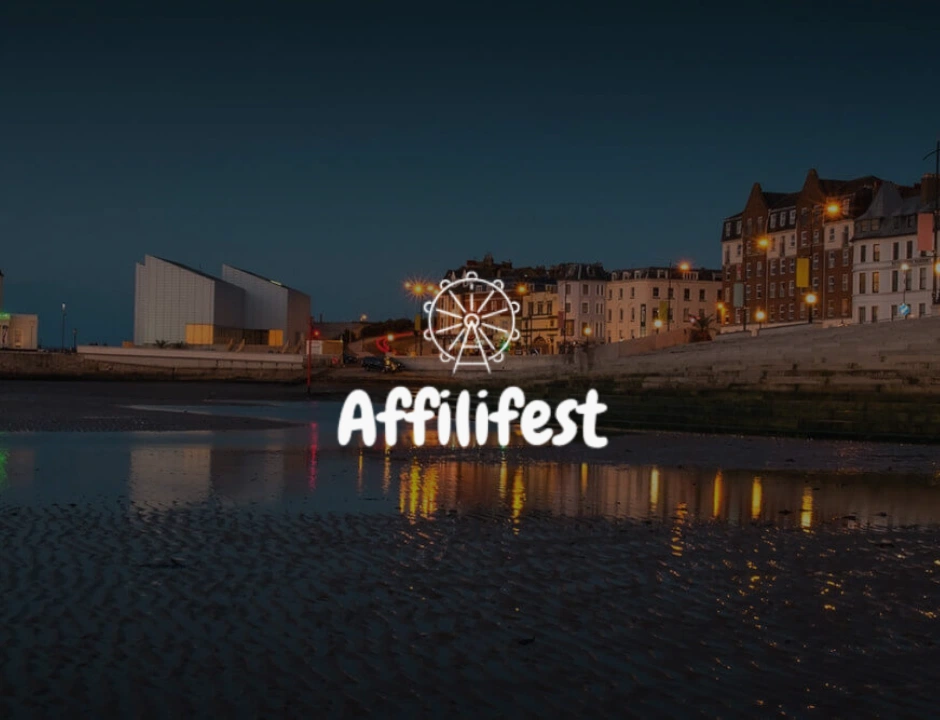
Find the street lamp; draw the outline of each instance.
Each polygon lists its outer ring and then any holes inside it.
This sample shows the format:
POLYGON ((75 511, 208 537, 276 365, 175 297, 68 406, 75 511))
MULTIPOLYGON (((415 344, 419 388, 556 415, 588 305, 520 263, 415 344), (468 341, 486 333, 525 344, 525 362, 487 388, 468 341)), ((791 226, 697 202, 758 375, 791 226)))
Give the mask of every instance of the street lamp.
MULTIPOLYGON (((901 266, 901 270, 903 274, 902 280, 903 284, 902 305, 906 306, 906 293, 908 289, 908 285, 910 276, 910 272, 911 266, 905 262, 901 266)), ((908 315, 906 313, 903 319, 907 319, 908 315)))
POLYGON ((723 302, 717 302, 716 307, 719 317, 719 324, 722 325, 725 323, 725 306, 723 302))
MULTIPOLYGON (((426 296, 430 296, 434 294, 434 286, 432 282, 419 279, 410 279, 403 282, 403 287, 407 295, 420 306, 422 299, 426 296)), ((420 328, 421 322, 421 314, 420 310, 416 313, 414 334, 415 342, 415 354, 420 355, 423 350, 423 340, 420 328)))
POLYGON ((764 251, 764 266, 765 274, 762 298, 765 304, 768 304, 769 294, 769 251, 771 243, 769 238, 763 235, 757 242, 758 247, 764 251))
POLYGON ((758 310, 755 314, 755 318, 759 324, 759 329, 764 320, 765 320, 766 316, 765 312, 762 310, 758 310))
MULTIPOLYGON (((672 275, 674 266, 671 263, 668 269, 669 278, 668 278, 667 301, 667 330, 671 327, 672 311, 672 288, 671 290, 672 275)), ((679 271, 683 273, 690 271, 690 264, 687 262, 682 262, 677 265, 679 271)))
POLYGON ((817 301, 817 296, 813 293, 808 293, 805 298, 808 308, 808 323, 812 325, 813 319, 813 312, 814 306, 817 301))
POLYGON ((592 333, 592 329, 589 325, 585 325, 582 331, 585 337, 585 343, 588 344, 590 340, 592 333))
POLYGON ((661 319, 660 318, 656 318, 653 323, 655 328, 656 328, 656 333, 658 334, 660 328, 662 327, 663 323, 661 319))
MULTIPOLYGON (((524 316, 525 326, 524 340, 523 343, 527 351, 529 348, 529 334, 531 317, 531 313, 527 312, 524 316)), ((518 283, 515 289, 516 294, 520 297, 520 309, 522 304, 522 299, 530 290, 529 286, 524 283, 518 283)))
POLYGON ((60 348, 64 353, 65 347, 65 326, 67 313, 66 312, 66 303, 62 303, 61 308, 61 339, 60 348))

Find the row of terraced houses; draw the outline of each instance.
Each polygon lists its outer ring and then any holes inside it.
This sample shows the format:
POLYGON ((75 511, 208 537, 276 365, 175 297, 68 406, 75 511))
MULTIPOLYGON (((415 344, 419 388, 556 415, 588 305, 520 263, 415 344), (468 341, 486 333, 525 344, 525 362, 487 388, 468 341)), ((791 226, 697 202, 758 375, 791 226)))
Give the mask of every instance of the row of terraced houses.
POLYGON ((863 323, 921 317, 937 312, 937 280, 934 218, 938 188, 935 174, 924 175, 920 183, 904 186, 872 176, 845 181, 822 179, 811 169, 799 191, 790 193, 766 192, 755 182, 742 212, 724 219, 721 240, 724 301, 717 308, 723 325, 772 324, 804 322, 814 319, 824 324, 863 323))
POLYGON ((722 269, 691 267, 679 262, 670 267, 638 267, 609 271, 600 263, 513 268, 512 262, 495 262, 490 254, 446 273, 452 282, 471 271, 485 279, 500 278, 522 308, 518 318, 522 345, 551 353, 575 343, 627 341, 674 328, 701 314, 714 316, 723 330, 813 321, 826 325, 914 319, 939 312, 934 220, 938 188, 936 175, 924 175, 921 182, 906 187, 872 176, 846 180, 824 179, 810 169, 800 191, 788 193, 768 192, 755 182, 742 211, 723 220, 721 242, 722 269))

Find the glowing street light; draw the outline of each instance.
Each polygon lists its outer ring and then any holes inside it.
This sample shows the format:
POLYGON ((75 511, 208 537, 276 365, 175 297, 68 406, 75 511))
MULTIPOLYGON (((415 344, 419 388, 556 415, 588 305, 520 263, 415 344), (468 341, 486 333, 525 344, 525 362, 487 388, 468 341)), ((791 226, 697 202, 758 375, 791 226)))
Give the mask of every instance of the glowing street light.
POLYGON ((832 202, 826 205, 826 210, 827 214, 831 217, 838 216, 841 212, 841 207, 838 203, 832 202))
POLYGON ((808 322, 811 324, 813 321, 813 312, 814 306, 817 301, 817 297, 814 293, 810 293, 806 295, 805 300, 807 304, 809 309, 808 314, 808 322))
POLYGON ((762 310, 757 310, 755 314, 755 318, 758 323, 760 329, 760 326, 764 321, 766 317, 766 313, 762 310))

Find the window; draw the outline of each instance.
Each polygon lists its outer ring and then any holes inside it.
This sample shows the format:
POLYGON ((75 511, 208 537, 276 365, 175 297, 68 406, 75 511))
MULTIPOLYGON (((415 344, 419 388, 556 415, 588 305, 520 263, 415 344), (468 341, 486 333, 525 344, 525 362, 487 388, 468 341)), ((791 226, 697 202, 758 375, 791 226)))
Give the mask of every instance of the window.
POLYGON ((603 295, 603 286, 599 284, 599 285, 596 286, 596 295, 601 296, 603 295))
POLYGON ((746 279, 750 279, 752 275, 752 267, 751 263, 747 263, 746 266, 746 279))
POLYGON ((771 283, 769 287, 769 298, 773 300, 776 296, 776 283, 771 283))
POLYGON ((858 293, 861 295, 866 294, 867 291, 866 286, 867 285, 865 273, 859 273, 858 280, 858 293))
POLYGON ((584 295, 588 295, 589 293, 589 285, 587 284, 582 284, 582 290, 581 294, 584 295))
POLYGON ((828 254, 828 268, 832 270, 835 266, 835 253, 830 251, 828 254))
POLYGON ((849 239, 849 226, 847 225, 842 228, 842 240, 843 244, 848 243, 849 239))
POLYGON ((850 257, 850 252, 848 247, 845 247, 842 252, 842 265, 845 266, 849 265, 850 257))
POLYGON ((875 324, 878 320, 878 307, 876 306, 872 306, 871 309, 871 322, 875 324))
POLYGON ((602 316, 603 314, 603 304, 601 303, 596 303, 595 308, 595 313, 602 316))
POLYGON ((834 301, 828 299, 827 304, 826 313, 827 311, 827 317, 832 318, 835 314, 835 310, 834 301))
POLYGON ((911 291, 912 289, 911 282, 912 280, 910 271, 907 271, 904 275, 904 287, 905 291, 911 291))
POLYGON ((789 213, 789 223, 793 225, 796 221, 796 211, 795 209, 791 209, 789 213))
POLYGON ((919 290, 926 290, 927 272, 927 268, 922 266, 919 270, 919 290))
POLYGON ((608 299, 612 300, 613 298, 613 289, 610 289, 608 293, 608 299))
POLYGON ((781 282, 779 287, 780 291, 779 296, 782 298, 786 296, 786 291, 787 285, 785 282, 781 282))
POLYGON ((704 288, 699 290, 699 301, 702 302, 706 301, 706 291, 704 288))
POLYGON ((906 258, 910 260, 913 256, 913 241, 908 240, 906 244, 906 258))
POLYGON ((670 300, 675 298, 675 289, 670 287, 669 289, 668 287, 668 297, 670 300))
POLYGON ((835 240, 835 228, 831 226, 829 233, 829 242, 834 244, 835 240))
POLYGON ((880 289, 880 272, 872 272, 871 283, 872 289, 872 293, 879 293, 880 289))
POLYGON ((918 307, 918 316, 923 318, 926 314, 926 307, 925 303, 920 303, 918 307))
POLYGON ((548 301, 546 304, 546 312, 549 316, 553 314, 553 301, 548 301))
POLYGON ((618 291, 618 299, 622 300, 623 298, 623 289, 621 286, 618 291))
POLYGON ((528 301, 528 315, 531 316, 534 314, 534 304, 532 301, 528 301))
POLYGON ((760 277, 763 273, 763 262, 759 261, 756 264, 756 274, 760 277))
POLYGON ((612 310, 610 309, 608 309, 608 319, 607 317, 608 322, 612 322, 612 310))
POLYGON ((742 222, 739 218, 736 223, 736 233, 740 235, 742 228, 742 222))
POLYGON ((848 281, 849 277, 848 273, 843 273, 842 276, 842 291, 844 292, 848 292, 848 281))
POLYGON ((581 313, 584 314, 588 314, 589 312, 589 303, 585 302, 582 302, 581 307, 581 313))
POLYGON ((793 250, 796 246, 796 236, 795 234, 791 234, 789 243, 789 247, 793 250))
POLYGON ((565 292, 566 294, 570 294, 571 290, 571 286, 570 283, 566 283, 565 286, 565 292))
POLYGON ((660 294, 659 291, 659 287, 653 287, 652 292, 652 297, 655 298, 659 298, 660 294))
POLYGON ((841 317, 850 317, 850 298, 842 298, 841 317))
POLYGON ((833 275, 829 275, 827 281, 827 291, 831 293, 835 291, 835 278, 833 275))
POLYGON ((689 301, 691 297, 691 290, 688 288, 684 288, 683 298, 685 301, 689 301))
POLYGON ((636 318, 635 317, 635 308, 631 306, 631 322, 634 322, 636 318))
POLYGON ((880 244, 875 243, 872 247, 872 262, 876 262, 880 261, 880 244))
POLYGON ((815 275, 812 278, 812 287, 814 291, 818 291, 820 283, 819 282, 819 276, 815 275))
POLYGON ((789 281, 789 295, 790 297, 794 297, 795 287, 795 282, 796 281, 793 280, 789 281))
POLYGON ((726 221, 725 226, 725 237, 730 237, 731 233, 731 223, 726 221))
POLYGON ((795 273, 796 265, 796 260, 791 258, 790 262, 789 271, 792 275, 793 274, 795 273))
POLYGON ((818 270, 819 266, 819 257, 818 253, 813 255, 812 260, 812 268, 814 272, 818 270))
POLYGON ((619 320, 622 321, 623 321, 624 317, 624 313, 622 308, 620 308, 619 311, 619 320))
POLYGON ((687 307, 683 309, 683 322, 688 322, 690 317, 689 308, 687 308, 687 307))
POLYGON ((757 284, 756 289, 756 298, 761 300, 762 296, 762 286, 757 284))
POLYGON ((771 260, 769 264, 769 270, 771 276, 776 275, 777 261, 775 260, 771 260))
POLYGON ((746 299, 750 299, 751 293, 751 287, 752 286, 749 285, 745 286, 745 295, 746 299))
POLYGON ((866 321, 866 307, 858 307, 858 320, 859 324, 864 324, 866 321))
POLYGON ((895 261, 899 259, 899 242, 894 242, 893 245, 893 260, 896 260, 895 261))
POLYGON ((753 218, 748 218, 746 219, 746 223, 747 231, 748 235, 752 234, 753 224, 753 218))
POLYGON ((776 227, 777 216, 775 214, 771 214, 770 217, 770 229, 775 229, 776 227))
POLYGON ((898 271, 894 270, 891 274, 891 292, 897 292, 899 288, 898 283, 898 271))
POLYGON ((867 250, 867 246, 861 245, 859 248, 859 263, 866 263, 867 250))
POLYGON ((801 246, 806 246, 808 243, 808 235, 807 231, 802 231, 801 234, 801 246))
POLYGON ((864 220, 859 223, 859 230, 862 232, 868 232, 870 229, 870 220, 864 220))
POLYGON ((632 287, 630 289, 630 297, 631 299, 635 299, 635 289, 636 288, 632 287))
POLYGON ((571 303, 566 301, 565 306, 565 313, 570 315, 571 311, 571 303))
POLYGON ((724 254, 724 264, 726 265, 730 264, 730 249, 726 247, 724 254))
POLYGON ((818 244, 820 241, 820 233, 819 229, 814 229, 813 232, 813 244, 818 244))

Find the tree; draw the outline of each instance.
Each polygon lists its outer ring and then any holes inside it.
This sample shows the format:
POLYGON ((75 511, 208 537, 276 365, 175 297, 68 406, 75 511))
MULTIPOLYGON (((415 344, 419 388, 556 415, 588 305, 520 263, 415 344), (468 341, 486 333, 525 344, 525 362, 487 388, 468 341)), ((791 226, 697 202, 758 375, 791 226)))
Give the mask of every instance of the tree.
POLYGON ((715 320, 714 316, 707 315, 703 312, 692 319, 692 331, 690 335, 690 342, 705 342, 713 340, 712 333, 712 324, 715 320))

